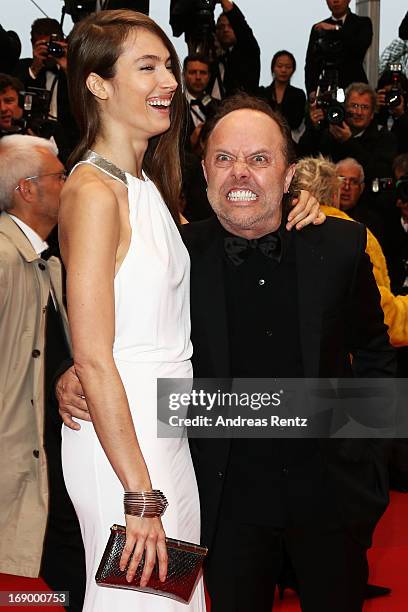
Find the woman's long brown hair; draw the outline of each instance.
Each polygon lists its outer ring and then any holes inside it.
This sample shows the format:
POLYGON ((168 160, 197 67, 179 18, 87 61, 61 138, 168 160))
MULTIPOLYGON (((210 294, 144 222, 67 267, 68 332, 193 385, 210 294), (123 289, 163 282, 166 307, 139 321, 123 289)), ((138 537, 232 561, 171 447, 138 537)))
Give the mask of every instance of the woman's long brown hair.
POLYGON ((171 107, 171 121, 169 131, 150 139, 143 163, 143 169, 159 190, 175 221, 179 223, 179 207, 181 183, 180 154, 180 137, 184 108, 184 103, 181 85, 181 71, 177 54, 172 44, 165 33, 154 21, 144 14, 129 10, 109 10, 90 15, 78 23, 69 37, 67 61, 68 65, 67 71, 69 92, 71 107, 79 127, 80 139, 67 164, 71 167, 84 156, 85 152, 93 146, 101 128, 101 121, 98 102, 86 86, 86 79, 92 71, 106 80, 114 77, 116 63, 122 52, 124 42, 130 33, 138 29, 144 29, 156 35, 169 51, 173 73, 179 85, 173 97, 171 107))

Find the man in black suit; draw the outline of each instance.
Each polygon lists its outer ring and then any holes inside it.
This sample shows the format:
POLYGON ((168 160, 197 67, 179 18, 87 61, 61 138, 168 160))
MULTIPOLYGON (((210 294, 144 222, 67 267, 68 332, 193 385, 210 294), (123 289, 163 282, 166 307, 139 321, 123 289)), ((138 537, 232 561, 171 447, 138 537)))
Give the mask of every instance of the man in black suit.
POLYGON ((319 81, 319 77, 323 68, 337 71, 338 85, 344 89, 352 82, 368 82, 363 66, 364 57, 371 44, 373 34, 371 18, 358 16, 349 10, 350 0, 327 0, 327 4, 332 13, 330 17, 314 25, 311 31, 306 55, 305 72, 305 81, 307 93, 315 92, 319 81))
POLYGON ((212 95, 217 98, 222 98, 234 94, 239 90, 249 93, 256 94, 259 85, 260 71, 260 49, 256 39, 242 12, 232 0, 220 0, 223 10, 217 21, 216 28, 216 37, 221 49, 221 54, 212 67, 212 95))
MULTIPOLYGON (((365 251, 365 228, 331 218, 321 227, 310 226, 298 234, 285 231, 281 202, 293 176, 288 140, 279 118, 257 101, 233 99, 225 103, 208 139, 204 160, 209 200, 218 218, 183 227, 183 235, 191 257, 191 305, 194 375, 209 378, 389 376, 394 374, 394 353, 390 346, 374 280, 365 251), (263 241, 270 241, 273 258, 264 256, 263 241)), ((295 568, 303 610, 318 612, 354 612, 361 610, 367 576, 366 552, 374 526, 387 505, 386 472, 382 442, 351 440, 307 440, 195 439, 190 442, 200 491, 202 514, 202 540, 211 548, 205 574, 214 612, 269 611, 282 562, 282 550, 286 549, 295 568)))
MULTIPOLYGON (((201 54, 190 54, 183 60, 183 76, 185 87, 184 94, 189 107, 187 131, 191 137, 196 128, 201 129, 208 117, 214 114, 219 103, 219 100, 213 98, 208 93, 208 87, 211 75, 210 70, 210 60, 201 54)), ((193 149, 199 136, 199 130, 197 130, 197 135, 191 143, 193 149)))
MULTIPOLYGON (((310 226, 301 232, 287 232, 282 204, 294 172, 290 141, 283 120, 264 102, 243 95, 226 100, 212 122, 204 158, 209 200, 218 218, 183 226, 183 236, 191 257, 191 311, 194 370, 197 377, 218 379, 239 378, 390 376, 394 373, 394 353, 389 344, 376 286, 364 248, 366 236, 363 226, 329 218, 321 228, 310 226)), ((354 440, 191 439, 191 447, 200 493, 202 520, 202 540, 210 549, 205 574, 214 612, 269 612, 286 550, 295 568, 303 610, 315 612, 360 612, 367 578, 366 552, 374 526, 388 503, 383 444, 379 442, 354 440)), ((64 422, 72 427, 69 414, 86 417, 86 406, 77 387, 74 397, 61 397, 64 422)))

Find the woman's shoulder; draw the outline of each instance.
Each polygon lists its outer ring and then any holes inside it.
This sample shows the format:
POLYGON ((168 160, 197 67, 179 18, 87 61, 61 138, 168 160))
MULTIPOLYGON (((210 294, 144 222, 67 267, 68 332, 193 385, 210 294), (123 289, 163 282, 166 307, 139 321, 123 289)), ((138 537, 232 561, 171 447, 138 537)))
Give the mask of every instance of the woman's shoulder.
POLYGON ((114 205, 117 201, 117 190, 114 179, 105 176, 100 171, 88 164, 80 164, 72 171, 67 180, 62 191, 61 198, 61 203, 68 202, 74 203, 78 201, 82 204, 87 203, 91 204, 95 202, 105 206, 114 205))
POLYGON ((71 225, 80 221, 89 224, 98 224, 100 219, 110 219, 110 222, 119 217, 117 188, 114 184, 114 180, 107 180, 97 169, 93 168, 87 164, 81 164, 71 173, 66 182, 61 193, 59 216, 59 223, 68 223, 71 225))
POLYGON ((267 86, 259 86, 258 89, 258 97, 260 97, 268 99, 272 97, 273 89, 273 83, 272 83, 267 86))

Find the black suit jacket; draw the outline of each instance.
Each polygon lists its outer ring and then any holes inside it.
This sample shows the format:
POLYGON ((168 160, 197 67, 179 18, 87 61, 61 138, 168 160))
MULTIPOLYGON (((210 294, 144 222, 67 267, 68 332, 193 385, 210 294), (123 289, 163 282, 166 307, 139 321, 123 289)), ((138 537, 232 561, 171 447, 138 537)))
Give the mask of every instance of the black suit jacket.
POLYGON ((304 91, 289 84, 286 88, 280 105, 277 104, 275 97, 273 83, 266 87, 259 87, 258 93, 259 97, 266 99, 273 110, 279 111, 284 117, 288 123, 291 130, 296 130, 300 125, 305 116, 306 98, 304 91))
MULTIPOLYGON (((363 66, 364 57, 371 44, 373 33, 371 18, 359 16, 349 11, 347 15, 343 26, 337 35, 341 41, 343 49, 340 57, 339 68, 339 86, 343 88, 347 87, 351 82, 368 82, 363 66)), ((322 56, 316 48, 316 42, 320 34, 313 26, 311 31, 306 55, 305 72, 305 79, 306 89, 308 94, 312 91, 316 91, 319 76, 323 67, 322 56)), ((325 20, 325 22, 331 23, 331 17, 325 20)))
MULTIPOLYGON (((236 43, 231 50, 228 57, 228 63, 225 69, 223 84, 226 96, 232 95, 238 91, 242 90, 250 94, 256 95, 259 84, 260 72, 260 49, 252 31, 240 9, 234 4, 232 10, 226 13, 228 19, 234 31, 236 38, 236 43)), ((212 92, 212 88, 217 72, 217 67, 213 66, 211 72, 213 78, 207 90, 212 92)))
MULTIPOLYGON (((395 355, 390 346, 381 308, 378 291, 365 250, 366 232, 361 224, 330 218, 320 227, 309 226, 295 235, 297 270, 299 327, 304 375, 311 378, 353 376, 370 377, 393 376, 395 369, 395 355), (350 352, 353 356, 352 366, 349 356, 350 352)), ((191 311, 194 373, 196 377, 225 379, 234 375, 230 368, 226 299, 224 286, 222 244, 217 218, 183 226, 183 236, 191 257, 191 311)), ((373 528, 387 505, 386 471, 382 441, 320 439, 319 444, 324 457, 331 497, 345 523, 361 541, 368 545, 373 528)), ((215 530, 225 474, 228 464, 231 440, 226 439, 191 439, 190 443, 200 492, 202 516, 202 542, 211 545, 215 530)))

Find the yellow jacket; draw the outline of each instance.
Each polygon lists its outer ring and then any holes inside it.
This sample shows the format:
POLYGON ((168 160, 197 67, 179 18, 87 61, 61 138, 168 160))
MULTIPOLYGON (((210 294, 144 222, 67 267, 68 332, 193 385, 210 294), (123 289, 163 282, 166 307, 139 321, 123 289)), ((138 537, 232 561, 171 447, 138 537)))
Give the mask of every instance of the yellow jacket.
MULTIPOLYGON (((396 296, 391 292, 389 275, 385 258, 381 247, 378 241, 367 227, 367 242, 366 251, 371 261, 373 267, 373 271, 381 297, 381 303, 384 313, 384 319, 387 326, 391 344, 397 347, 408 345, 408 296, 396 296)), ((320 207, 326 215, 353 221, 345 212, 333 207, 324 205, 320 207)))

